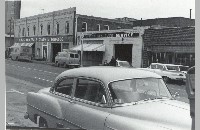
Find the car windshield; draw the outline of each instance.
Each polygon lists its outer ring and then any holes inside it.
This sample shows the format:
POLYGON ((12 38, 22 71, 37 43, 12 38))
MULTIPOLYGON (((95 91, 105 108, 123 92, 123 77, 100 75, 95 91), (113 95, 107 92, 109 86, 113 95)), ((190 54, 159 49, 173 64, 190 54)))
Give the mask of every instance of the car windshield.
POLYGON ((129 63, 127 62, 119 62, 119 66, 124 67, 131 67, 129 63))
POLYGON ((177 66, 166 65, 167 69, 170 70, 179 71, 179 67, 177 66))
POLYGON ((109 84, 109 88, 111 92, 112 97, 114 102, 119 104, 136 102, 141 101, 143 101, 151 99, 154 100, 152 99, 172 98, 165 84, 162 79, 154 78, 138 78, 136 79, 129 79, 112 82, 109 84))
POLYGON ((182 71, 188 71, 189 67, 185 66, 179 66, 181 72, 182 71))

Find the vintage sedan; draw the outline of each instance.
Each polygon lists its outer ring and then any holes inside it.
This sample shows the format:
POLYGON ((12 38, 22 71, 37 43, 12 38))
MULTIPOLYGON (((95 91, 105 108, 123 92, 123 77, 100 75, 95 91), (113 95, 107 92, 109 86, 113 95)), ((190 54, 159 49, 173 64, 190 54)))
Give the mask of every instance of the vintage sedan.
POLYGON ((137 69, 116 67, 98 66, 100 67, 84 67, 65 71, 56 78, 53 86, 49 88, 45 88, 36 93, 30 91, 27 96, 27 113, 25 114, 25 118, 29 118, 32 122, 38 123, 39 127, 62 128, 78 128, 92 130, 147 130, 191 130, 191 122, 189 104, 175 100, 169 91, 162 79, 162 77, 152 72, 137 69))

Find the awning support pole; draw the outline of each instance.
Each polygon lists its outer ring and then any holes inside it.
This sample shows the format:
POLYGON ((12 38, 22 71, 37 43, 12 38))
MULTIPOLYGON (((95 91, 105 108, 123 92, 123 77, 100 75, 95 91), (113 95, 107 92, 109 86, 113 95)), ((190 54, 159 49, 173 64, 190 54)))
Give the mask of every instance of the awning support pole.
POLYGON ((83 65, 82 61, 83 63, 83 36, 81 39, 81 62, 80 66, 82 67, 83 65))

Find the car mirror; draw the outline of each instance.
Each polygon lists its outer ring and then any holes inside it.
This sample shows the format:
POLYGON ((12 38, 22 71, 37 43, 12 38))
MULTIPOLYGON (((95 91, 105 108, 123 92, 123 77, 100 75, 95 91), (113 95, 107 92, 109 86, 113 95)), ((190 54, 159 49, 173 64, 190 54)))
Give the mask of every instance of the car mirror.
POLYGON ((107 102, 105 96, 106 95, 103 95, 101 101, 102 104, 106 104, 107 102))

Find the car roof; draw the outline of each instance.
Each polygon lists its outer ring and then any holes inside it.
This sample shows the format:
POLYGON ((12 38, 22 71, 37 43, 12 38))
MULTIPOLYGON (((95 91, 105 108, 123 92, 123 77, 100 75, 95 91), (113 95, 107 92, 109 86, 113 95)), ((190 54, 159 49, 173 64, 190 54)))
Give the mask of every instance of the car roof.
POLYGON ((135 78, 146 78, 150 77, 155 78, 161 78, 161 76, 160 76, 155 73, 144 70, 140 70, 135 68, 123 68, 119 67, 103 66, 96 66, 94 67, 84 67, 73 69, 67 70, 63 72, 59 75, 57 76, 56 80, 60 78, 65 76, 68 77, 89 77, 101 80, 102 81, 107 84, 112 81, 119 80, 135 78))

